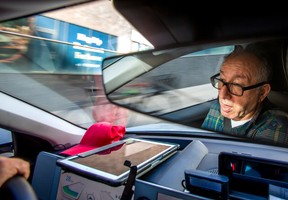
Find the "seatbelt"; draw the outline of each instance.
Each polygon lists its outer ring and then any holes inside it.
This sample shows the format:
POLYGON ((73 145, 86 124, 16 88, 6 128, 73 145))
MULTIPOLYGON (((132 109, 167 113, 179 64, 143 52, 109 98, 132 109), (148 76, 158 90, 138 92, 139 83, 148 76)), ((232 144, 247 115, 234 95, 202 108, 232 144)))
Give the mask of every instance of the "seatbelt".
POLYGON ((231 124, 231 120, 225 117, 224 118, 224 132, 226 133, 230 133, 230 132, 232 128, 231 124))

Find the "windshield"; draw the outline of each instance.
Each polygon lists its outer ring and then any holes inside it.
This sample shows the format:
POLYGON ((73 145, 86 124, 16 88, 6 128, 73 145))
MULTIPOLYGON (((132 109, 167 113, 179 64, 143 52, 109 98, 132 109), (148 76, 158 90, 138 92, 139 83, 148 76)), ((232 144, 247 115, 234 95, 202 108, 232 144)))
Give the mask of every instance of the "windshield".
POLYGON ((73 7, 60 10, 19 19, 4 22, 0 24, 0 90, 4 93, 58 116, 72 123, 85 128, 98 121, 103 120, 104 114, 99 115, 99 104, 101 109, 109 111, 107 117, 111 120, 127 125, 128 115, 128 111, 124 109, 117 111, 113 111, 118 114, 112 119, 113 112, 110 110, 117 110, 106 99, 103 91, 101 75, 101 70, 102 60, 107 57, 130 52, 141 51, 154 48, 143 36, 142 36, 122 17, 113 9, 111 1, 97 1, 95 2, 79 5, 82 9, 77 8, 77 13, 73 7), (88 21, 90 16, 97 12, 106 13, 106 19, 102 13, 103 18, 92 21, 88 21), (119 23, 115 25, 115 20, 119 23), (82 13, 85 9, 85 15, 82 13), (78 19, 81 14, 81 20, 78 19))

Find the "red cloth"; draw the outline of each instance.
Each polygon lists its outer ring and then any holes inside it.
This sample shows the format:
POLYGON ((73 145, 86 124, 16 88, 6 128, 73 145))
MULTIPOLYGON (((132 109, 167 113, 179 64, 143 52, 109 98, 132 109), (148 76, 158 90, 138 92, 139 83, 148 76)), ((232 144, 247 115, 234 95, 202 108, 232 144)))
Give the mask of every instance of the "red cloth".
POLYGON ((68 149, 61 152, 60 154, 68 155, 70 156, 78 154, 87 151, 91 150, 95 148, 103 146, 119 140, 122 139, 126 131, 125 127, 123 126, 117 126, 110 124, 112 123, 104 122, 100 122, 94 124, 88 128, 81 140, 80 143, 68 149))

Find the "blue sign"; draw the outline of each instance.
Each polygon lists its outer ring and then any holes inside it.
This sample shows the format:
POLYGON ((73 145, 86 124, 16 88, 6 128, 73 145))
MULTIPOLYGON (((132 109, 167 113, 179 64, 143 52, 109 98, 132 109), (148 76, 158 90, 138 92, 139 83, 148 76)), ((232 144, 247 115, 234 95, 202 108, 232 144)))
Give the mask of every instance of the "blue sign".
POLYGON ((112 35, 97 31, 87 28, 54 19, 43 16, 37 16, 36 21, 35 19, 37 33, 39 36, 55 40, 71 43, 73 45, 62 44, 60 43, 56 45, 55 43, 48 45, 51 50, 55 52, 55 63, 56 69, 62 72, 68 71, 73 73, 73 71, 81 72, 87 74, 101 74, 101 64, 103 59, 108 56, 115 54, 117 47, 117 37, 112 35))

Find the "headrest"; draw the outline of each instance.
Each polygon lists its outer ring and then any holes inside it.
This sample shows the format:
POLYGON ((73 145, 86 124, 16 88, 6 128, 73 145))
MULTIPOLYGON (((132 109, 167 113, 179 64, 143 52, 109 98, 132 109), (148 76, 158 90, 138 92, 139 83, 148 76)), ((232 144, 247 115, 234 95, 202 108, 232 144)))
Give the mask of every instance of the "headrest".
POLYGON ((278 91, 287 92, 288 90, 288 82, 287 63, 287 44, 288 44, 285 40, 280 42, 270 46, 268 46, 270 57, 271 62, 270 63, 272 67, 273 71, 271 83, 271 90, 274 91, 278 91))
POLYGON ((249 48, 254 48, 255 51, 255 49, 263 55, 267 60, 271 66, 272 70, 271 79, 271 90, 274 91, 288 91, 288 85, 287 62, 287 46, 288 42, 284 40, 273 40, 269 41, 254 43, 247 46, 252 46, 249 48))

